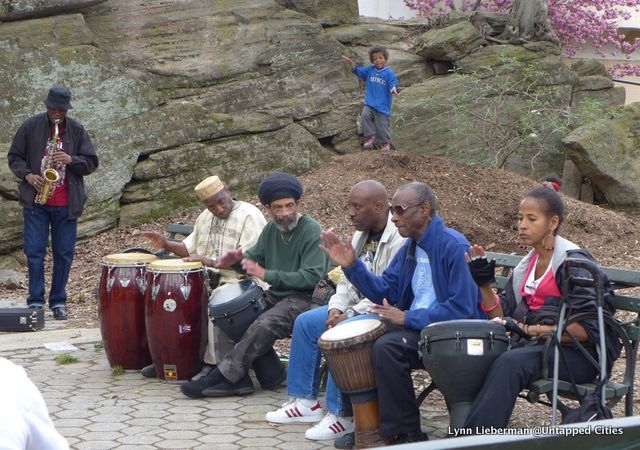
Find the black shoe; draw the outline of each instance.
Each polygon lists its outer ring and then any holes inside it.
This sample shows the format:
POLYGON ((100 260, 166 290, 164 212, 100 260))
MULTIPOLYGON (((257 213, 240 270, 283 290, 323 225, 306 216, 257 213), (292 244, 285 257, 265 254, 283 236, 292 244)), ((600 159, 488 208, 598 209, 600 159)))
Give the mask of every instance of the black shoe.
POLYGON ((156 371, 155 366, 153 363, 147 366, 146 366, 140 370, 140 373, 143 377, 148 378, 157 378, 157 374, 156 371))
POLYGON ((355 446, 355 433, 351 432, 344 435, 334 440, 334 447, 338 449, 353 449, 355 446))
POLYGON ((188 397, 193 398, 201 398, 204 396, 202 392, 206 389, 214 386, 226 380, 217 368, 212 370, 206 375, 196 380, 183 383, 180 387, 181 392, 188 397))
POLYGON ((281 373, 276 379, 264 382, 264 384, 263 385, 261 380, 261 388, 264 390, 269 390, 274 389, 281 385, 287 378, 287 370, 283 368, 282 372, 281 373))
POLYGON ((67 320, 68 316, 67 311, 65 306, 57 306, 52 309, 54 319, 59 320, 67 320))
POLYGON ((223 381, 211 387, 208 387, 202 390, 201 394, 206 397, 221 397, 252 394, 254 390, 253 384, 248 373, 237 383, 233 383, 225 378, 223 381))
POLYGON ((409 443, 419 442, 424 441, 428 441, 429 439, 427 434, 421 431, 417 432, 397 435, 395 439, 392 443, 394 445, 409 443))
POLYGON ((200 372, 192 377, 190 381, 196 381, 201 378, 207 375, 213 370, 217 368, 217 366, 215 365, 205 363, 200 372))

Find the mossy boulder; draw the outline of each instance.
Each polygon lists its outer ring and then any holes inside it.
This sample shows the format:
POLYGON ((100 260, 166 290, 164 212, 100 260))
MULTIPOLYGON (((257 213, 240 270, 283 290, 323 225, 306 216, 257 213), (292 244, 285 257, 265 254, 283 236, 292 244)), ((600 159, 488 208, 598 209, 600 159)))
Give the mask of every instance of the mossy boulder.
POLYGON ((568 156, 585 176, 591 180, 604 194, 608 202, 614 206, 633 207, 640 207, 640 104, 634 103, 625 108, 623 114, 616 118, 606 118, 583 126, 575 130, 563 140, 568 156))
POLYGON ((421 35, 418 39, 415 48, 415 53, 427 59, 447 61, 456 61, 476 51, 482 46, 486 44, 485 40, 475 27, 470 22, 459 22, 447 27, 432 29, 421 35))

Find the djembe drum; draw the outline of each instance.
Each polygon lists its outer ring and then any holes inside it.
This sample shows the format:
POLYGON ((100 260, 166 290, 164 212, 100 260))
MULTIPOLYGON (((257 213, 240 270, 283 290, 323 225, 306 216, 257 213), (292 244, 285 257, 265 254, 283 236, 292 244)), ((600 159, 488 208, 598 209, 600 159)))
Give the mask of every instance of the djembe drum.
POLYGON ((101 332, 105 353, 111 367, 119 366, 131 370, 139 370, 151 363, 151 357, 149 351, 145 323, 144 302, 145 288, 145 275, 148 264, 158 259, 155 255, 140 253, 107 254, 101 262, 101 274, 98 293, 98 310, 101 332))
POLYGON ((175 260, 159 260, 149 264, 146 277, 147 287, 145 298, 145 314, 150 353, 159 378, 169 381, 189 380, 193 376, 198 373, 201 367, 201 356, 206 345, 207 331, 206 317, 207 293, 204 268, 200 262, 187 262, 175 260))
MULTIPOLYGON (((335 383, 342 392, 350 394, 363 394, 375 390, 376 386, 372 354, 374 342, 385 333, 386 328, 383 322, 375 319, 363 319, 338 325, 324 332, 318 340, 318 346, 325 356, 335 383)), ((356 448, 368 448, 382 446, 387 444, 386 440, 380 435, 380 421, 377 400, 370 400, 363 403, 352 402, 354 415, 355 437, 356 448)))
POLYGON ((424 365, 436 386, 443 394, 449 411, 451 428, 463 427, 473 402, 480 390, 491 366, 497 357, 508 349, 509 342, 505 328, 496 322, 487 320, 453 320, 431 324, 422 330, 419 345, 419 351, 424 365))

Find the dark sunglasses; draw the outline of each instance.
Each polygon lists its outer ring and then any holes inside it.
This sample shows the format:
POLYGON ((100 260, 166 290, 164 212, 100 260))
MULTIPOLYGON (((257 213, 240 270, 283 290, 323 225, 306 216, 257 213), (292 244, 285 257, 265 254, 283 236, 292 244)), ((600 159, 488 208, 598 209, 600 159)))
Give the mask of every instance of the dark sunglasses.
POLYGON ((391 205, 390 208, 392 212, 400 216, 404 215, 405 213, 408 209, 422 205, 425 202, 421 202, 415 204, 406 206, 401 204, 397 205, 391 205))

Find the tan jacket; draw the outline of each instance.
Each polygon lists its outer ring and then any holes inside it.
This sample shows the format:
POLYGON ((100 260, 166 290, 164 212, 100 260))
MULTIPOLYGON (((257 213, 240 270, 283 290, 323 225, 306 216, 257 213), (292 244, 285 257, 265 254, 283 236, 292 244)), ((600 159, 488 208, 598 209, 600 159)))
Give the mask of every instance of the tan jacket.
MULTIPOLYGON (((389 214, 388 221, 379 243, 373 262, 373 274, 378 276, 382 274, 405 241, 391 220, 391 214, 389 214)), ((358 290, 343 275, 336 287, 336 293, 331 298, 328 304, 329 310, 333 309, 337 309, 343 312, 350 307, 360 314, 365 313, 367 309, 373 304, 370 300, 363 298, 358 290)), ((360 253, 367 240, 369 232, 356 231, 353 236, 352 241, 352 246, 355 250, 357 256, 360 253)))

